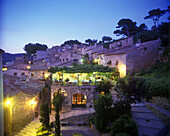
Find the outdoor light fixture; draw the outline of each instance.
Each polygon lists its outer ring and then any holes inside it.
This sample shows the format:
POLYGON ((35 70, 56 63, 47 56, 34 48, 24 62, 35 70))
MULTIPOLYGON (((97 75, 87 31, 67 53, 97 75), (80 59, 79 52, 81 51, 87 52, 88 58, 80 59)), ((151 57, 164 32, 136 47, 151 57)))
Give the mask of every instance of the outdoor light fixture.
POLYGON ((2 71, 7 71, 7 68, 5 66, 3 69, 2 67, 2 71))
POLYGON ((46 78, 44 79, 48 78, 49 74, 45 73, 44 77, 46 78))
POLYGON ((25 68, 30 69, 30 66, 28 66, 25 68))
POLYGON ((33 100, 31 100, 30 104, 32 105, 36 105, 38 103, 33 100))
POLYGON ((9 105, 11 103, 10 100, 7 100, 6 103, 6 105, 9 105))

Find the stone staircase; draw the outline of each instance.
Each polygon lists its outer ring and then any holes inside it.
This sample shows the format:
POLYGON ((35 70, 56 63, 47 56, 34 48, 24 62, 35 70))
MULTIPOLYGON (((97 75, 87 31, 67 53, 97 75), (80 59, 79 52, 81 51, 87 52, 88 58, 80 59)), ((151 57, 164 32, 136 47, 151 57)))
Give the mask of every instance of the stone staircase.
MULTIPOLYGON (((159 131, 163 128, 164 128, 165 125, 162 120, 157 117, 152 111, 147 108, 145 103, 139 103, 135 104, 131 104, 132 110, 131 108, 132 113, 132 117, 133 119, 136 123, 138 127, 139 133, 140 136, 153 136, 157 135, 159 131)), ((118 101, 119 100, 118 95, 118 93, 116 91, 112 90, 111 93, 112 97, 114 101, 118 101)))
POLYGON ((162 120, 158 118, 158 117, 154 115, 152 111, 148 109, 144 103, 139 103, 141 104, 133 104, 132 107, 132 114, 133 120, 137 123, 140 136, 155 136, 165 125, 162 120))
MULTIPOLYGON (((14 136, 36 136, 36 133, 38 129, 41 125, 40 120, 39 122, 39 117, 35 119, 29 124, 24 128, 17 134, 14 136)), ((95 113, 95 112, 94 108, 89 108, 91 109, 79 110, 73 110, 67 113, 64 113, 60 114, 60 120, 65 119, 71 117, 83 115, 94 113, 95 113)), ((55 121, 55 117, 54 116, 50 116, 50 122, 51 122, 55 121)))

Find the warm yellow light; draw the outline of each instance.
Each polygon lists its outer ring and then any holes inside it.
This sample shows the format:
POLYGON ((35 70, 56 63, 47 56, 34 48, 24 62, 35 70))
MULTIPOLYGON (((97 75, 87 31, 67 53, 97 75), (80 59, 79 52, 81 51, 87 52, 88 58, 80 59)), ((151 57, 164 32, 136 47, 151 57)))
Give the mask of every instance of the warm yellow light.
POLYGON ((2 71, 7 71, 7 68, 2 68, 2 71))
POLYGON ((118 66, 119 71, 120 73, 120 77, 122 77, 126 76, 126 65, 121 64, 121 65, 118 66))
POLYGON ((9 105, 11 103, 10 100, 7 100, 6 103, 6 105, 9 105))
POLYGON ((31 61, 29 61, 29 64, 31 64, 31 61))
POLYGON ((44 79, 48 78, 49 74, 45 73, 44 77, 46 78, 44 79))
POLYGON ((30 66, 27 66, 27 69, 30 69, 30 66))
POLYGON ((30 104, 32 105, 36 105, 37 103, 37 101, 36 103, 33 99, 30 104))
POLYGON ((98 59, 94 59, 94 62, 97 63, 98 61, 98 59))

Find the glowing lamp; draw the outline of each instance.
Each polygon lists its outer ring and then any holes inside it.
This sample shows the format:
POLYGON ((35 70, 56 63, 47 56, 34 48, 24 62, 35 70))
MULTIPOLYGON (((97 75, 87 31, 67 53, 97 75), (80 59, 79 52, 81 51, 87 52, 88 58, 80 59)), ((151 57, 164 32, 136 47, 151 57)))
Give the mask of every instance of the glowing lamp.
POLYGON ((47 77, 48 79, 48 75, 49 76, 46 72, 44 76, 46 80, 47 77))
POLYGON ((25 68, 30 69, 30 66, 28 66, 25 68))
POLYGON ((32 105, 36 105, 37 103, 37 101, 36 103, 33 99, 30 104, 32 105))
POLYGON ((7 71, 7 68, 2 68, 2 71, 7 71))
POLYGON ((98 61, 98 59, 94 59, 94 62, 97 63, 98 61))
POLYGON ((6 103, 6 105, 9 105, 11 103, 10 100, 7 100, 6 103))

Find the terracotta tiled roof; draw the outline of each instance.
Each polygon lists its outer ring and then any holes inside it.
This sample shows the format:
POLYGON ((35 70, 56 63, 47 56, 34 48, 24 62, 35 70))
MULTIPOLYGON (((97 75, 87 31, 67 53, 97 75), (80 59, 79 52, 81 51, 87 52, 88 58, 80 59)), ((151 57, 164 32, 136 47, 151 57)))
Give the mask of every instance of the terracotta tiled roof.
POLYGON ((30 96, 34 96, 39 92, 42 90, 45 85, 45 83, 43 82, 38 81, 34 80, 29 80, 28 83, 25 84, 25 87, 23 87, 24 83, 22 82, 21 84, 21 78, 9 75, 4 74, 3 78, 4 92, 4 96, 10 95, 8 96, 13 96, 20 92, 22 92, 26 94, 29 94, 30 96))

